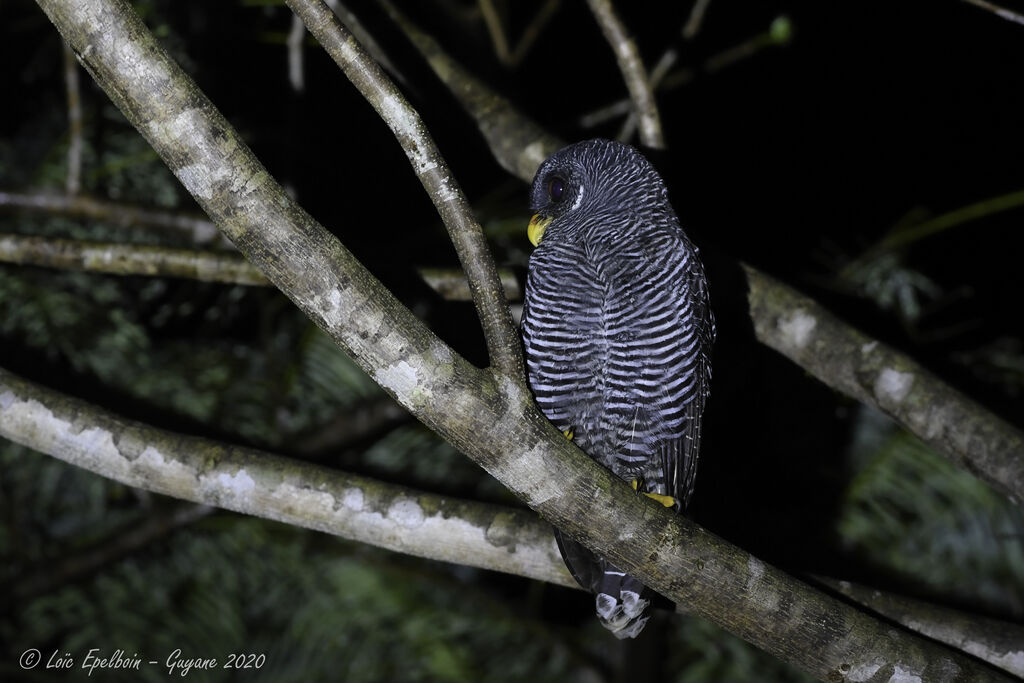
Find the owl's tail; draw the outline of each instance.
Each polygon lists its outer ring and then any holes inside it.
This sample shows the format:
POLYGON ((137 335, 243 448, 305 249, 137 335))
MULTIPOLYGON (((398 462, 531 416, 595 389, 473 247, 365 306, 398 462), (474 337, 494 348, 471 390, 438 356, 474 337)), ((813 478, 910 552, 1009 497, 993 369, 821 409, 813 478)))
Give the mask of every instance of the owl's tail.
POLYGON ((637 579, 619 570, 605 560, 596 556, 586 548, 556 530, 555 534, 560 552, 571 574, 583 588, 595 594, 595 604, 598 620, 619 639, 636 637, 643 629, 649 617, 646 613, 652 592, 637 579))

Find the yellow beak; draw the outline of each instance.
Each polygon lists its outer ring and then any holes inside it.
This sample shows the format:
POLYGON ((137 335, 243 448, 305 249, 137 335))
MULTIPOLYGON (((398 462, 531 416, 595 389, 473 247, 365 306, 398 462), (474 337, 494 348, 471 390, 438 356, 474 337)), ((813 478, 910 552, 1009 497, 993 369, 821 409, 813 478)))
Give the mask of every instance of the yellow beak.
POLYGON ((549 217, 543 217, 539 214, 532 217, 527 230, 529 241, 536 247, 540 244, 544 231, 553 219, 549 217))

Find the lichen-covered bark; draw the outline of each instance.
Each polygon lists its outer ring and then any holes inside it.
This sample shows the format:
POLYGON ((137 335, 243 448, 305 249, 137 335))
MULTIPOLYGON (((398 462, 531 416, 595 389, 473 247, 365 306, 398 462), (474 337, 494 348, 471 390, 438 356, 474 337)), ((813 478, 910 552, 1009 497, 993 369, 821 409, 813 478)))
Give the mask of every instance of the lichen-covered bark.
MULTIPOLYGON (((636 493, 584 455, 539 414, 523 384, 507 374, 478 370, 450 350, 373 278, 341 244, 289 199, 209 101, 166 54, 124 0, 37 0, 96 80, 238 248, 407 409, 473 459, 548 520, 671 599, 821 678, 859 680, 882 676, 914 676, 932 681, 992 680, 988 671, 972 660, 887 625, 786 575, 636 493)), ((145 466, 138 479, 144 485, 161 468, 176 485, 204 490, 228 506, 255 495, 256 477, 248 467, 217 469, 232 447, 205 456, 213 468, 200 473, 128 431, 115 442, 113 430, 97 429, 76 456, 87 467, 101 453, 145 466)), ((283 461, 263 475, 265 488, 301 502, 305 511, 337 512, 346 507, 344 493, 319 490, 319 482, 299 478, 283 461)), ((0 392, 0 412, 17 418, 41 405, 14 389, 0 392)), ((78 430, 69 414, 47 421, 49 448, 78 430)), ((425 512, 419 502, 393 510, 396 522, 416 523, 425 512)), ((134 474, 125 464, 118 476, 134 474)))
POLYGON ((179 277, 205 281, 261 286, 271 285, 262 273, 238 254, 212 252, 118 243, 99 243, 64 239, 0 234, 0 262, 125 275, 135 275, 179 277))
POLYGON ((760 341, 785 355, 829 386, 885 413, 958 465, 972 472, 1019 504, 1024 501, 1024 434, 937 378, 910 358, 852 328, 836 318, 811 299, 748 266, 749 300, 756 335, 760 341))

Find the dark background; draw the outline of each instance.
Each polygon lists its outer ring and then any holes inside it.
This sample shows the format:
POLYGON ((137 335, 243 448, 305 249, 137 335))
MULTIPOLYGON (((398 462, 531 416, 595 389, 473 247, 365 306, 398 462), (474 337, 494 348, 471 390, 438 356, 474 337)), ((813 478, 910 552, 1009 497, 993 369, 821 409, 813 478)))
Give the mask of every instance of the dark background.
MULTIPOLYGON (((1024 426, 1024 326, 1021 314, 1021 209, 992 213, 895 250, 868 251, 899 224, 911 224, 1024 187, 1021 80, 1024 27, 962 2, 713 2, 696 40, 679 39, 691 3, 619 3, 648 66, 671 44, 681 50, 680 66, 696 71, 691 83, 658 94, 669 151, 650 154, 669 184, 675 209, 706 257, 719 332, 706 440, 691 516, 728 539, 792 572, 829 574, 1016 621, 1024 615, 1021 514, 884 420, 833 392, 752 339, 737 261, 746 261, 805 291, 845 320, 909 355, 1010 422, 1024 426), (765 33, 780 15, 791 23, 791 38, 710 73, 702 64, 765 33)), ((316 432, 345 401, 325 390, 323 405, 307 406, 290 394, 321 367, 305 361, 312 333, 279 294, 196 283, 64 274, 0 265, 0 364, 14 372, 159 426, 287 451, 294 434, 316 432), (89 314, 68 327, 35 324, 83 297, 113 331, 109 310, 121 308, 144 343, 108 344, 91 338, 89 314), (190 348, 212 349, 208 362, 225 376, 214 381, 200 361, 181 361, 190 348), (275 391, 288 395, 290 420, 276 419, 275 391), (53 290, 67 293, 60 302, 24 293, 53 290), (150 374, 120 375, 136 361, 150 374)), ((487 360, 471 304, 440 301, 414 274, 418 266, 456 266, 454 253, 430 203, 390 132, 318 46, 306 44, 304 94, 289 88, 284 41, 291 15, 283 6, 253 2, 150 2, 138 5, 148 23, 274 174, 306 208, 457 350, 480 365, 487 360)), ((514 69, 499 65, 473 3, 437 1, 405 8, 457 59, 541 124, 567 141, 616 134, 620 121, 583 130, 579 117, 626 95, 613 56, 583 3, 564 2, 526 59, 514 69)), ((58 35, 30 2, 1 3, 0 190, 60 190, 66 127, 58 35)), ((348 3, 401 72, 404 91, 420 112, 490 235, 499 264, 525 273, 526 187, 498 167, 474 125, 374 2, 348 3)), ((532 676, 590 675, 615 680, 629 658, 592 628, 589 597, 516 579, 410 560, 398 560, 440 603, 445 581, 467 582, 509 613, 529 595, 528 618, 574 643, 587 634, 564 670, 524 669, 532 676)), ((196 206, 151 155, 82 72, 87 128, 86 193, 191 212, 196 206)), ((504 491, 425 436, 395 444, 390 425, 318 461, 453 495, 512 503, 504 491)), ((74 550, 74 538, 55 537, 45 508, 29 528, 10 508, 29 496, 14 471, 39 466, 40 456, 21 453, 2 461, 11 585, 40 562, 74 550), (15 542, 25 534, 44 539, 31 551, 15 542)), ((723 645, 711 665, 706 651, 668 658, 673 640, 658 643, 668 674, 681 680, 737 680, 759 666, 747 651, 723 645)), ((6 211, 0 212, 0 231, 168 243, 166 239, 6 211)), ((505 29, 513 43, 541 3, 515 2, 505 9, 505 29)), ((158 562, 174 545, 165 540, 114 562, 158 562)), ((4 621, 7 637, 24 629, 33 603, 18 603, 4 621)), ((100 603, 102 572, 78 578, 64 591, 84 590, 100 603)), ((694 642, 693 629, 664 622, 658 628, 694 642)), ((356 549, 362 567, 396 562, 356 549)), ((60 632, 37 631, 58 644, 75 631, 72 623, 60 632)), ((317 350, 327 372, 344 362, 317 350)), ((378 670, 349 670, 350 677, 373 680, 378 670)), ((178 534, 212 534, 209 521, 178 534)), ((413 641, 399 634, 386 647, 399 649, 413 641)), ((236 534, 222 518, 215 533, 236 534)), ((726 637, 713 631, 703 636, 720 645, 726 637)), ((445 607, 423 617, 443 621, 445 607)))

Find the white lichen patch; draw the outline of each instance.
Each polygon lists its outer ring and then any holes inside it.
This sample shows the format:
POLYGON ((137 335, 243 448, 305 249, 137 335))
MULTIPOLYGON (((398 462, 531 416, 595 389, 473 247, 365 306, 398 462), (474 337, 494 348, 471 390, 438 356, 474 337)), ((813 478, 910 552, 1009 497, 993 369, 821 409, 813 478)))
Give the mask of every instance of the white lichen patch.
POLYGON ((747 563, 748 575, 745 585, 746 591, 752 592, 757 584, 765 573, 765 564, 755 557, 750 556, 747 563))
POLYGON ((861 353, 865 355, 871 353, 878 345, 878 341, 873 341, 866 343, 861 346, 861 353))
POLYGON ((410 528, 420 527, 424 522, 424 513, 422 508, 416 501, 409 499, 399 499, 392 504, 388 509, 386 517, 394 521, 403 527, 410 528))
POLYGON ((216 478, 217 484, 224 490, 237 497, 243 496, 251 491, 256 487, 255 482, 244 468, 237 471, 233 476, 226 473, 219 473, 216 478))
POLYGON ((12 405, 16 399, 16 397, 12 391, 6 391, 0 394, 0 409, 5 409, 12 405))
POLYGON ((909 670, 904 669, 896 664, 894 674, 889 678, 889 683, 922 683, 922 679, 920 676, 909 670))
POLYGON ((531 506, 537 506, 562 493, 562 488, 559 482, 568 479, 570 473, 555 472, 544 454, 545 449, 544 445, 538 445, 522 453, 518 458, 518 464, 517 471, 523 475, 519 482, 528 501, 531 506))
POLYGON ((374 374, 374 380, 382 387, 393 392, 403 404, 408 404, 415 400, 427 400, 433 395, 429 390, 419 386, 419 372, 407 361, 403 360, 395 364, 377 370, 374 374))
POLYGON ((359 512, 363 510, 364 502, 364 495, 362 489, 356 488, 351 488, 345 490, 341 498, 342 505, 347 509, 354 512, 359 512))
POLYGON ((379 113, 397 137, 417 174, 422 174, 436 168, 437 164, 423 144, 422 125, 418 114, 405 102, 395 95, 386 95, 381 98, 379 105, 379 113))
POLYGON ((885 404, 897 404, 903 401, 911 390, 914 380, 914 373, 901 372, 891 368, 885 368, 879 373, 874 385, 874 393, 879 402, 885 404))
POLYGON ((877 661, 873 662, 867 662, 859 664, 851 668, 846 678, 853 683, 861 683, 870 680, 882 666, 883 662, 877 661))
POLYGON ((794 347, 801 350, 806 347, 817 324, 816 318, 803 309, 798 309, 781 318, 777 324, 780 332, 789 346, 794 347))
POLYGON ((168 457, 156 447, 148 445, 133 462, 133 468, 152 483, 158 478, 165 482, 173 481, 184 482, 188 488, 195 479, 195 470, 191 467, 172 457, 168 457))

